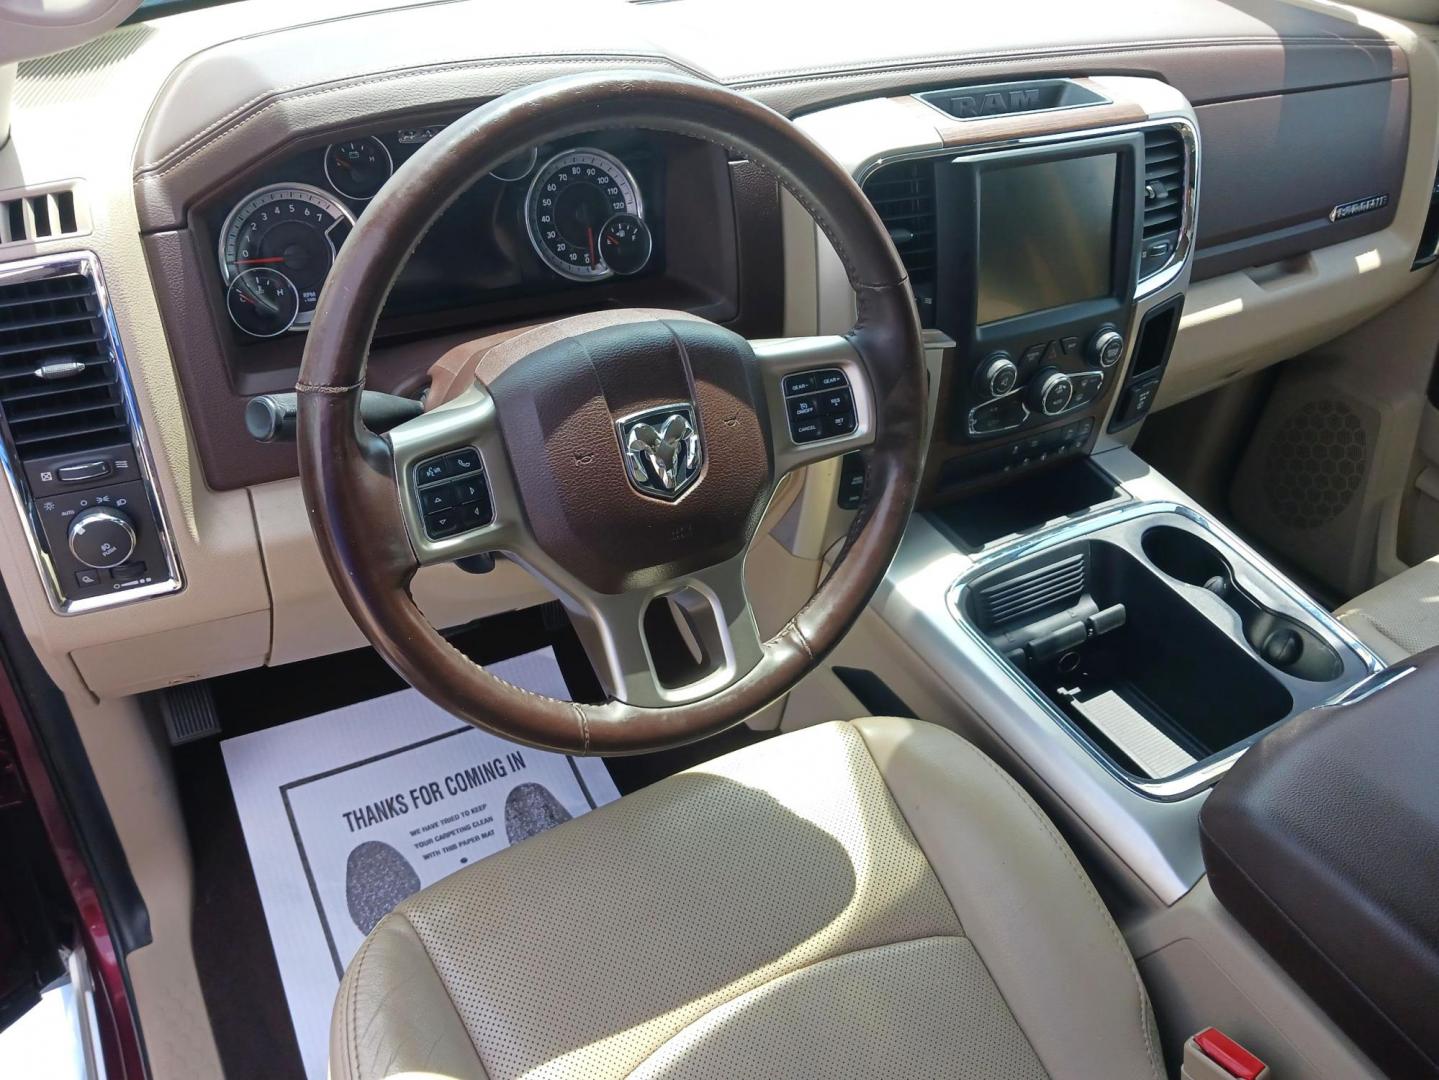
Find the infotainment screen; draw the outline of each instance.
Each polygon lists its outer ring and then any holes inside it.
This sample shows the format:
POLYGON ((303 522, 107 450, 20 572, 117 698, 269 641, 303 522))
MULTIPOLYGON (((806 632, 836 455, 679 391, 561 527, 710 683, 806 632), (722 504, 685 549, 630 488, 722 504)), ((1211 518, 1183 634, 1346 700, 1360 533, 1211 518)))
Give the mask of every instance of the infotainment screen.
POLYGON ((1112 153, 985 169, 979 183, 978 290, 977 323, 982 324, 1102 297, 1110 294, 1118 155, 1112 153))

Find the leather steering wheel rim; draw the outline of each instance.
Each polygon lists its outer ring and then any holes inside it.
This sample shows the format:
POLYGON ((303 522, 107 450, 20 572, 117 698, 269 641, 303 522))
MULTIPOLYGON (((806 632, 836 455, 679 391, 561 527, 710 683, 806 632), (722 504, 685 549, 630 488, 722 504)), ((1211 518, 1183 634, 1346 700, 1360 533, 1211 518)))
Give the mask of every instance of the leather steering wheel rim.
POLYGON ((897 550, 915 501, 922 459, 926 378, 920 328, 903 266, 878 216, 851 177, 801 130, 775 111, 733 91, 689 77, 649 72, 615 72, 562 77, 509 93, 453 122, 401 167, 368 207, 334 263, 310 328, 298 384, 300 476, 313 530, 328 572, 351 615, 374 647, 410 684, 448 711, 476 726, 528 744, 569 753, 631 753, 678 745, 730 728, 787 693, 840 641, 868 604, 897 550), (638 128, 689 136, 721 145, 768 170, 814 218, 837 252, 856 295, 857 320, 843 339, 857 356, 873 397, 873 441, 868 450, 865 498, 835 565, 806 605, 762 648, 757 662, 718 692, 676 705, 649 708, 617 700, 591 705, 540 697, 494 676, 456 650, 427 620, 408 593, 419 562, 403 515, 391 441, 364 428, 359 412, 367 355, 383 304, 407 258, 436 219, 473 181, 533 145, 606 128, 638 128))

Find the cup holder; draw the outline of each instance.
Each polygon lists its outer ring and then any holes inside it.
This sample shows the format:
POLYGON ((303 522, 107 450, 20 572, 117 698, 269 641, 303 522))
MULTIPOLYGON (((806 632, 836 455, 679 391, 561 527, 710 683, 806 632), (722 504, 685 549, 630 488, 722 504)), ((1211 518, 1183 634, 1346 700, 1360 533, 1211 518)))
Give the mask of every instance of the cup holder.
POLYGON ((1208 591, 1226 603, 1239 616, 1247 642, 1265 662, 1286 673, 1308 681, 1321 682, 1337 679, 1343 672, 1343 663, 1337 652, 1297 621, 1261 605, 1236 583, 1230 563, 1203 538, 1191 532, 1171 526, 1160 525, 1149 528, 1141 537, 1144 554, 1156 568, 1177 581, 1208 591))

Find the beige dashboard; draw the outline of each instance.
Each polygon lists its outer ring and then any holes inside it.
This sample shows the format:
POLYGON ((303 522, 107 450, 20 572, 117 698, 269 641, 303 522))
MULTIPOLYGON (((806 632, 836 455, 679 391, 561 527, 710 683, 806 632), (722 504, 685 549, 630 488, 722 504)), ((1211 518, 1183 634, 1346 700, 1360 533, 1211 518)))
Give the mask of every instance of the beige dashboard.
MULTIPOLYGON (((214 175, 255 160, 298 133, 412 109, 476 102, 547 75, 589 68, 641 65, 723 79, 795 115, 810 134, 854 171, 887 145, 943 145, 943 135, 895 102, 913 89, 1047 69, 1096 79, 1149 115, 1193 116, 1192 100, 1218 91, 1205 83, 1204 50, 1224 38, 1255 67, 1325 52, 1322 35, 1301 28, 1283 32, 1208 0, 1174 6, 1124 2, 1079 26, 1070 3, 1052 2, 1054 18, 997 19, 924 37, 923 55, 889 31, 827 26, 798 41, 790 33, 761 34, 765 51, 792 40, 793 53, 760 56, 742 12, 703 0, 664 5, 569 1, 540 28, 481 3, 429 3, 364 15, 393 4, 308 2, 298 27, 292 2, 250 0, 120 28, 90 45, 21 66, 10 142, 0 149, 0 195, 54 181, 75 181, 89 224, 78 236, 0 246, 0 264, 66 251, 93 251, 103 266, 185 585, 176 594, 78 615, 58 616, 46 601, 16 505, 0 499, 0 571, 30 640, 58 684, 69 694, 110 698, 268 663, 281 664, 363 644, 323 572, 295 479, 218 492, 207 487, 176 372, 187 360, 162 316, 141 236, 183 224, 188 201, 202 196, 214 175), (1025 40, 1035 26, 1052 26, 1056 41, 1042 48, 1025 40), (1168 82, 1135 75, 1160 63, 1169 66, 1168 82)), ((1192 283, 1158 408, 1176 403, 1331 339, 1399 300, 1432 271, 1410 272, 1439 161, 1439 30, 1318 2, 1283 6, 1360 26, 1392 48, 1408 85, 1407 151, 1390 221, 1383 229, 1192 283)), ((775 606, 795 606, 815 580, 825 547, 843 527, 832 466, 811 472, 801 493, 776 505, 777 527, 756 546, 753 571, 792 582, 775 606)), ((784 334, 841 331, 852 319, 852 303, 833 255, 797 206, 784 205, 784 334)), ((453 567, 426 569, 416 583, 416 597, 437 625, 451 625, 550 598, 523 570, 502 560, 492 574, 472 577, 453 567)), ((936 5, 907 0, 898 7, 933 19, 936 5)))

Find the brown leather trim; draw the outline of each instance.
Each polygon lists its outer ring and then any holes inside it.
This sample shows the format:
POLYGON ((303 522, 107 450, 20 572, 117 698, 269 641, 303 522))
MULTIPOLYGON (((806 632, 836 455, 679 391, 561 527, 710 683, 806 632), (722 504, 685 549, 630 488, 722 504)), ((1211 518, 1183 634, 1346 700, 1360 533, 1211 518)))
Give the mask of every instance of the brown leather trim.
POLYGON ((735 724, 783 695, 837 643, 866 606, 895 552, 914 503, 922 448, 924 362, 919 327, 902 265, 879 219, 854 182, 825 152, 779 114, 742 95, 693 79, 641 71, 559 78, 492 101, 451 126, 402 167, 368 209, 335 263, 310 330, 301 375, 303 385, 343 391, 300 393, 300 451, 303 487, 325 563, 345 604, 374 647, 414 686, 460 718, 529 743, 572 752, 634 752, 693 740, 735 724), (536 696, 491 676, 450 647, 421 614, 406 591, 411 566, 395 548, 404 539, 392 477, 385 474, 384 456, 358 424, 358 399, 370 337, 394 276, 414 243, 470 181, 532 143, 593 129, 597 124, 657 129, 717 142, 766 167, 811 213, 834 247, 857 293, 858 320, 849 334, 871 381, 879 415, 871 461, 873 497, 859 513, 844 555, 806 607, 765 646, 761 662, 718 696, 667 709, 640 709, 618 702, 589 707, 536 696))

